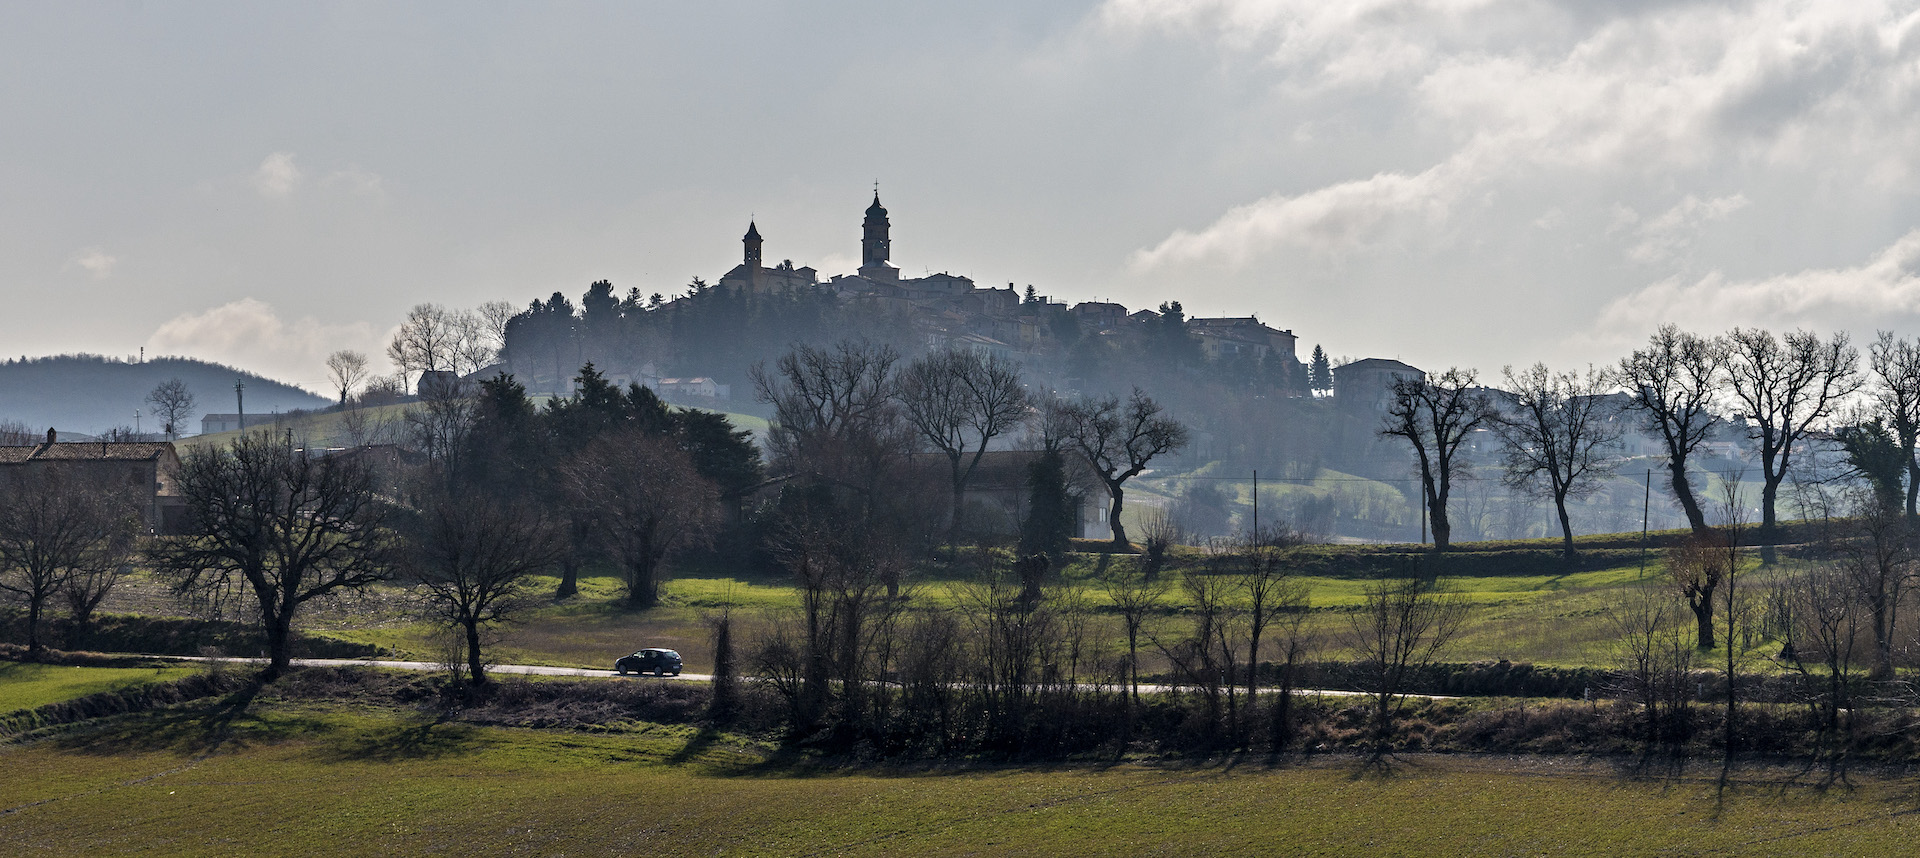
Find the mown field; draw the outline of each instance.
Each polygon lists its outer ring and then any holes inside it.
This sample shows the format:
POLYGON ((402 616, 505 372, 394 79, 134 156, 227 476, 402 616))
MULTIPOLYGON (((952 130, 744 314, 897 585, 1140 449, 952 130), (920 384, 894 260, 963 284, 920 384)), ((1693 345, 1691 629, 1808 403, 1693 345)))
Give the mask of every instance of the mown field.
POLYGON ((1770 768, 1741 769, 1723 786, 1718 766, 1644 769, 1629 761, 1410 755, 1381 770, 1335 755, 1279 763, 893 767, 837 767, 779 755, 754 739, 641 723, 594 733, 471 726, 420 713, 276 700, 271 686, 258 697, 214 700, 42 732, 0 750, 0 841, 11 856, 120 854, 215 855, 978 855, 1431 854, 1520 855, 1906 855, 1920 827, 1918 781, 1901 773, 1854 774, 1846 785, 1821 788, 1819 773, 1770 768))
POLYGON ((148 668, 107 668, 63 666, 0 661, 0 713, 31 708, 92 694, 117 690, 181 677, 193 672, 193 668, 176 666, 148 668))
MULTIPOLYGON (((1455 662, 1506 660, 1555 667, 1608 667, 1614 665, 1617 633, 1609 613, 1637 588, 1662 585, 1666 571, 1657 539, 1642 568, 1636 535, 1582 538, 1582 559, 1568 565, 1552 554, 1553 541, 1485 543, 1447 558, 1418 560, 1457 572, 1440 576, 1446 588, 1469 606, 1463 630, 1441 658, 1455 662)), ((536 578, 528 589, 532 597, 514 622, 498 630, 488 655, 495 662, 606 668, 614 657, 644 646, 665 646, 681 650, 692 673, 711 668, 710 633, 702 618, 730 610, 746 644, 774 617, 798 604, 798 592, 782 577, 744 577, 721 567, 684 571, 664 584, 665 604, 654 609, 632 610, 620 603, 620 580, 606 570, 588 570, 575 597, 552 599, 557 578, 536 578)), ((1383 566, 1400 574, 1418 553, 1407 546, 1305 546, 1293 559, 1311 600, 1307 626, 1317 643, 1312 657, 1338 660, 1346 656, 1343 640, 1373 568, 1383 566)), ((300 625, 310 632, 383 649, 401 657, 434 661, 445 654, 444 639, 397 587, 383 586, 361 595, 309 606, 300 625)), ((1109 653, 1119 652, 1125 641, 1101 579, 1140 563, 1137 555, 1079 554, 1071 565, 1049 577, 1054 597, 1081 602, 1092 613, 1094 644, 1109 653)), ((910 575, 905 592, 915 609, 956 609, 968 605, 986 562, 978 552, 964 552, 958 561, 930 563, 910 575)), ((107 610, 151 616, 175 615, 180 610, 158 583, 137 574, 115 595, 107 610)), ((1185 601, 1172 572, 1163 608, 1149 630, 1169 640, 1181 631, 1185 601)), ((1742 575, 1742 588, 1759 595, 1767 582, 1803 567, 1788 559, 1770 571, 1742 575)), ((1164 667, 1148 640, 1143 668, 1154 672, 1164 667)), ((1201 564, 1205 559, 1197 549, 1181 549, 1178 564, 1201 564)), ((1004 552, 993 561, 1005 568, 1004 552)), ((244 612, 230 618, 249 623, 244 612)))

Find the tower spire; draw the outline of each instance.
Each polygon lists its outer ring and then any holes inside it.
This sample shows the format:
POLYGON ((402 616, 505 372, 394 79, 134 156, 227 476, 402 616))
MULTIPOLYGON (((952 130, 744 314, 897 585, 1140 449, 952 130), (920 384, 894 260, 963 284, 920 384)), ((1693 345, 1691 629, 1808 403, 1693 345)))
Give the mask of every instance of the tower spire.
POLYGON ((878 195, 878 183, 876 180, 873 202, 866 210, 863 225, 862 254, 862 264, 859 270, 860 275, 872 280, 893 281, 898 280, 898 270, 888 263, 890 256, 890 224, 887 211, 880 201, 878 195))

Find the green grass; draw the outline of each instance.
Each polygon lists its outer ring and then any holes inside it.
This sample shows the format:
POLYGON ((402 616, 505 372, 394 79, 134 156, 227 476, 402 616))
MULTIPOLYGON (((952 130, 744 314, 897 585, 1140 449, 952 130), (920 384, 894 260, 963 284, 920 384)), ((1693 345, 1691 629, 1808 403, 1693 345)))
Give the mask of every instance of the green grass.
MULTIPOLYGON (((618 577, 591 574, 580 577, 580 594, 562 601, 543 596, 487 652, 494 662, 605 668, 614 657, 646 645, 679 649, 691 673, 711 670, 710 633, 703 619, 731 605, 740 641, 751 641, 772 615, 798 606, 798 591, 783 582, 732 577, 679 577, 664 584, 664 605, 640 611, 622 606, 618 577)), ((1643 577, 1638 565, 1549 574, 1456 576, 1444 579, 1445 586, 1469 607, 1462 633, 1441 657, 1449 661, 1505 660, 1563 667, 1612 666, 1615 631, 1607 612, 1631 589, 1665 574, 1657 554, 1643 577)), ((1319 657, 1344 658, 1341 640, 1353 611, 1361 605, 1367 579, 1309 574, 1300 579, 1308 585, 1312 610, 1306 626, 1319 638, 1319 657)), ((330 636, 384 647, 402 655, 432 660, 441 652, 432 627, 393 612, 377 623, 360 616, 352 622, 316 628, 330 636)), ((1124 639, 1099 576, 1138 560, 1127 556, 1087 555, 1065 569, 1058 580, 1102 614, 1097 625, 1103 646, 1118 652, 1124 639)), ((952 609, 968 604, 973 578, 963 570, 937 569, 910 581, 905 591, 917 609, 952 609)), ((1178 636, 1184 602, 1176 582, 1168 590, 1166 609, 1151 631, 1178 636)), ((1148 651, 1142 669, 1163 670, 1158 654, 1148 651)), ((540 578, 532 589, 550 595, 558 581, 540 578)))
POLYGON ((116 668, 61 666, 7 662, 0 662, 0 713, 33 708, 102 692, 122 690, 130 687, 180 678, 196 671, 186 667, 116 668))
POLYGON ((1824 791, 1776 770, 1743 771, 1721 790, 1715 766, 1644 779, 1600 764, 1564 760, 1409 757, 1386 774, 1365 772, 1344 756, 1285 766, 1116 765, 1043 767, 829 768, 769 760, 766 747, 739 737, 648 724, 605 735, 477 727, 397 714, 275 703, 264 697, 243 710, 225 701, 125 718, 0 750, 0 839, 12 854, 50 856, 155 853, 174 855, 806 855, 1556 854, 1561 855, 1773 854, 1906 854, 1917 831, 1910 779, 1855 774, 1849 789, 1824 791))

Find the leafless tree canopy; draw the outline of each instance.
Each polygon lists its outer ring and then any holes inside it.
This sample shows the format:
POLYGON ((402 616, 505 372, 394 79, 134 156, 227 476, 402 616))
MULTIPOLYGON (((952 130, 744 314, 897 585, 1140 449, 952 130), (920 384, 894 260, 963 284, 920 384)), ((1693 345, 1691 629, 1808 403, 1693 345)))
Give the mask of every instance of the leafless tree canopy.
MULTIPOLYGON (((79 579, 88 592, 110 589, 128 558, 140 525, 138 509, 125 493, 103 484, 50 469, 0 476, 0 591, 10 592, 27 604, 28 652, 38 654, 44 646, 40 633, 43 616, 50 600, 62 594, 79 579)), ((83 626, 87 617, 74 617, 83 626)), ((83 606, 90 615, 91 604, 83 606)))
POLYGON ((368 360, 365 354, 352 350, 339 350, 330 354, 326 360, 330 380, 339 392, 340 405, 344 406, 348 404, 354 392, 367 380, 369 375, 368 360))
POLYGON ((382 527, 384 511, 374 492, 372 470, 358 459, 343 456, 316 458, 263 434, 239 437, 228 446, 195 448, 184 456, 176 479, 191 523, 188 534, 160 539, 150 554, 154 568, 180 592, 248 598, 257 609, 269 649, 269 675, 277 675, 290 665, 293 623, 299 610, 311 600, 371 585, 385 577, 392 540, 382 527))
POLYGON ((1920 460, 1914 456, 1916 443, 1920 438, 1920 344, 1903 338, 1896 339, 1891 332, 1881 331, 1869 350, 1869 362, 1873 383, 1871 390, 1874 411, 1892 431, 1900 450, 1904 452, 1907 477, 1906 496, 1906 513, 1911 518, 1920 513, 1920 460))
POLYGON ((957 540, 961 508, 967 484, 991 441, 1012 431, 1026 418, 1028 407, 1025 391, 1020 387, 1019 367, 996 356, 983 356, 970 350, 952 348, 928 354, 909 363, 898 378, 898 395, 907 418, 924 440, 948 459, 952 495, 948 541, 951 546, 957 540))
POLYGON ((1508 367, 1504 372, 1509 393, 1506 410, 1497 413, 1493 426, 1502 439, 1506 481, 1515 487, 1553 498, 1563 533, 1563 552, 1570 558, 1575 552, 1567 499, 1589 493, 1615 470, 1608 459, 1621 434, 1617 426, 1609 421, 1603 396, 1607 388, 1603 375, 1590 368, 1584 377, 1571 372, 1553 373, 1539 363, 1517 374, 1508 367))
POLYGON ((1400 379, 1394 383, 1392 400, 1380 434, 1408 440, 1418 460, 1424 504, 1428 510, 1436 551, 1449 548, 1451 528, 1447 513, 1453 478, 1463 469, 1457 452, 1471 432, 1492 418, 1492 404, 1476 386, 1476 372, 1452 367, 1437 377, 1400 379))
POLYGON ((484 684, 483 632, 509 620, 522 604, 529 578, 548 570, 558 552, 556 527, 530 508, 481 493, 462 493, 461 497, 444 490, 428 490, 402 556, 407 570, 425 596, 428 616, 460 631, 464 638, 469 674, 475 684, 484 684))
POLYGON ((1178 450, 1187 444, 1190 432, 1184 424, 1163 415, 1163 407, 1136 386, 1123 406, 1118 397, 1070 402, 1060 406, 1056 418, 1069 444, 1083 456, 1106 487, 1110 497, 1109 524, 1115 547, 1130 545, 1121 517, 1124 497, 1124 483, 1142 472, 1155 457, 1178 450))
POLYGON ((1611 379, 1629 394, 1631 405, 1643 414, 1648 431, 1661 439, 1667 452, 1671 488, 1693 530, 1700 535, 1710 530, 1686 472, 1688 456, 1710 435, 1718 418, 1711 410, 1726 365, 1726 348, 1722 342, 1681 331, 1676 325, 1663 325, 1650 339, 1648 346, 1621 360, 1611 379))
POLYGON ((575 502, 591 519, 600 538, 624 569, 629 604, 646 608, 658 604, 663 562, 678 550, 707 544, 719 522, 718 489, 696 470, 689 456, 670 437, 635 431, 623 431, 600 436, 563 466, 564 480, 575 502))
POLYGON ((1735 404, 1747 419, 1749 435, 1757 444, 1763 474, 1761 535, 1770 562, 1775 529, 1778 491, 1793 463, 1793 458, 1810 434, 1820 429, 1842 401, 1860 389, 1859 355, 1843 331, 1825 339, 1806 331, 1793 331, 1782 339, 1765 330, 1736 328, 1725 336, 1728 384, 1735 404))
POLYGON ((26 446, 36 444, 42 436, 35 432, 20 420, 5 420, 0 422, 0 446, 26 446))
POLYGON ((195 398, 183 380, 176 378, 160 383, 145 398, 149 405, 149 412, 160 421, 162 430, 169 440, 177 439, 179 431, 195 412, 195 398))
POLYGON ((802 344, 778 359, 772 370, 759 365, 750 372, 759 399, 775 407, 768 440, 777 464, 810 463, 831 473, 862 470, 850 462, 889 448, 900 448, 907 441, 894 398, 894 366, 900 357, 893 348, 864 341, 842 341, 828 348, 802 344))
POLYGON ((1347 641, 1367 679, 1367 690, 1374 699, 1374 733, 1376 750, 1384 749, 1409 676, 1432 663, 1458 632, 1465 615, 1466 603, 1440 589, 1437 583, 1410 577, 1378 579, 1364 587, 1362 609, 1351 615, 1347 641))
POLYGON ((438 304, 419 304, 411 309, 387 349, 388 357, 405 377, 429 371, 449 371, 462 376, 470 374, 492 362, 498 353, 497 336, 490 322, 479 311, 451 310, 438 304))

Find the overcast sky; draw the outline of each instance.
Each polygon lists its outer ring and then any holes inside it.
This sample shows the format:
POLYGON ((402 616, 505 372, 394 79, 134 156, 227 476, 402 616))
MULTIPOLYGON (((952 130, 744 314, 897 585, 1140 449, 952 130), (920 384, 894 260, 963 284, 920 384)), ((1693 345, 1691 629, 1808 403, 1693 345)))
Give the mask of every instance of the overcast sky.
POLYGON ((1609 363, 1666 320, 1710 332, 1736 325, 1920 332, 1920 4, 1861 2, 1255 2, 1251 0, 1018 1, 935 6, 913 3, 11 3, 0 35, 0 355, 177 353, 227 361, 323 390, 322 356, 339 347, 375 353, 409 305, 579 295, 593 279, 670 294, 733 265, 748 218, 757 218, 768 256, 843 274, 857 265, 860 217, 876 179, 893 218, 894 260, 908 274, 943 270, 1078 301, 1104 297, 1138 307, 1178 299, 1195 315, 1252 314, 1336 355, 1396 357, 1422 367, 1609 363))

